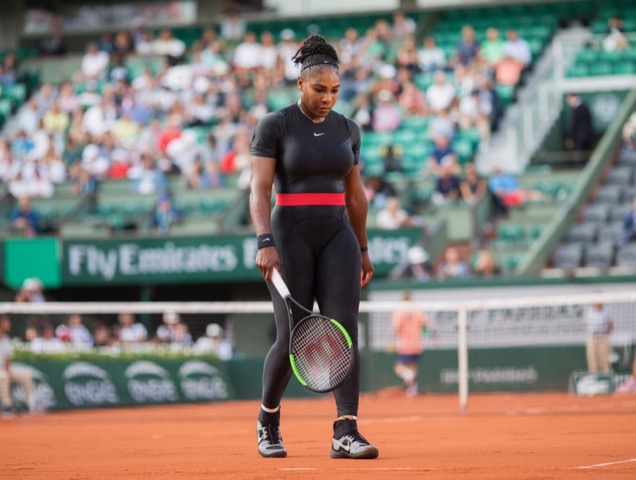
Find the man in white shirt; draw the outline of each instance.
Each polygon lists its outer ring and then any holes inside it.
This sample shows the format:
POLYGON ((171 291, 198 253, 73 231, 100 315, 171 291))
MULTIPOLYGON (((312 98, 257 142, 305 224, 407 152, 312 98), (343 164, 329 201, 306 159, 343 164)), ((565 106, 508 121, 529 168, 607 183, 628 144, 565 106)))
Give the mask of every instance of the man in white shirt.
POLYGON ((119 316, 119 342, 124 345, 139 344, 147 341, 148 337, 148 333, 144 325, 135 321, 133 314, 126 312, 122 312, 119 316))
POLYGON ((456 93, 455 87, 447 81, 445 73, 439 70, 435 72, 433 84, 429 86, 426 92, 426 97, 429 107, 436 113, 442 110, 448 110, 450 107, 455 97, 456 93))
POLYGON ((503 50, 504 56, 509 56, 527 66, 531 62, 532 56, 530 45, 528 43, 525 39, 521 38, 516 30, 507 30, 507 39, 504 43, 503 50))
POLYGON ((85 81, 90 80, 96 80, 104 78, 109 66, 110 61, 109 54, 104 51, 100 51, 95 43, 91 42, 86 47, 86 51, 81 61, 81 80, 85 81))
POLYGON ((609 337, 613 329, 613 321, 607 308, 602 303, 595 303, 587 312, 585 317, 587 337, 586 350, 588 372, 595 373, 599 372, 606 373, 611 373, 610 358, 610 346, 609 337))
POLYGON ((12 349, 10 335, 11 325, 9 317, 5 314, 0 316, 0 402, 3 415, 10 415, 14 413, 14 409, 13 400, 11 394, 11 387, 13 383, 21 385, 30 411, 34 410, 34 386, 32 377, 29 371, 25 369, 15 368, 12 364, 11 359, 12 349))

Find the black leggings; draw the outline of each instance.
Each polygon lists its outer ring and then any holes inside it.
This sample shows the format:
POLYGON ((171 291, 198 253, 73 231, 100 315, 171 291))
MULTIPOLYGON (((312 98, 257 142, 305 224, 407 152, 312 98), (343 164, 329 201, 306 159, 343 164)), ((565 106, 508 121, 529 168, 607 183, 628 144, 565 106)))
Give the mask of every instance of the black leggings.
MULTIPOLYGON (((361 266, 359 245, 351 226, 345 218, 343 207, 276 207, 272 217, 272 228, 281 262, 282 275, 293 298, 312 311, 315 298, 322 314, 338 320, 348 331, 352 339, 355 364, 352 374, 334 393, 338 415, 357 415, 359 399, 360 373, 357 320, 360 295, 361 266), (310 212, 314 215, 304 215, 310 212)), ((273 286, 267 283, 273 303, 277 334, 275 342, 269 350, 264 363, 262 404, 268 408, 275 408, 279 405, 292 374, 289 358, 289 320, 284 302, 273 286)))

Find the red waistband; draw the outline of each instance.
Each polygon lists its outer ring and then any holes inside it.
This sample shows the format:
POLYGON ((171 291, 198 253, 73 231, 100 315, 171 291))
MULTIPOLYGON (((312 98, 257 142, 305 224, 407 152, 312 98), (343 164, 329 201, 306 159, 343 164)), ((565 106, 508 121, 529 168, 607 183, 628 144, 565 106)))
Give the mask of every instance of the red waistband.
POLYGON ((345 198, 344 193, 307 193, 285 194, 280 194, 276 194, 276 206, 305 206, 310 205, 333 206, 345 206, 345 198))

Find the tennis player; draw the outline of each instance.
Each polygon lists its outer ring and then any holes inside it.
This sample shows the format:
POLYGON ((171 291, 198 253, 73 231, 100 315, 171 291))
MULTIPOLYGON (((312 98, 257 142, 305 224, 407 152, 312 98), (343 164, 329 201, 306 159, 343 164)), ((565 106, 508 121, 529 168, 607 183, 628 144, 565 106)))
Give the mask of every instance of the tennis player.
POLYGON ((255 263, 267 281, 273 303, 277 334, 264 362, 262 402, 257 424, 258 450, 263 457, 283 457, 287 455, 280 433, 280 402, 292 374, 289 358, 289 320, 284 302, 271 283, 272 269, 279 269, 293 297, 310 311, 316 300, 322 314, 338 320, 348 331, 352 339, 355 362, 354 370, 346 382, 334 391, 337 410, 330 456, 334 458, 376 459, 379 451, 358 432, 357 425, 360 380, 357 320, 361 287, 371 279, 374 270, 368 253, 366 228, 367 202, 361 179, 359 162, 360 130, 353 121, 332 110, 338 98, 340 86, 338 56, 334 48, 320 35, 310 35, 292 58, 301 69, 297 83, 300 94, 299 102, 266 115, 256 127, 252 141, 250 213, 257 237, 258 249, 255 263), (271 197, 273 184, 276 192, 276 206, 271 210, 271 197))

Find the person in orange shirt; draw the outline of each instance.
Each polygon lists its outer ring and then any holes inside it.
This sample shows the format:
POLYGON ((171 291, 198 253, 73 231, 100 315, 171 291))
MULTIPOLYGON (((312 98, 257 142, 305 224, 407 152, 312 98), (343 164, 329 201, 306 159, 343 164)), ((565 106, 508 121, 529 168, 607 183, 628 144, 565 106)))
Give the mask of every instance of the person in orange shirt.
MULTIPOLYGON (((416 396, 418 389, 417 379, 418 375, 418 366, 419 360, 423 352, 424 342, 424 330, 428 328, 432 334, 435 331, 432 324, 424 312, 415 309, 411 310, 399 310, 394 313, 392 319, 392 345, 394 345, 397 356, 394 370, 397 376, 403 380, 405 389, 407 396, 416 396)), ((402 295, 403 302, 411 302, 411 291, 405 290, 402 295)))

